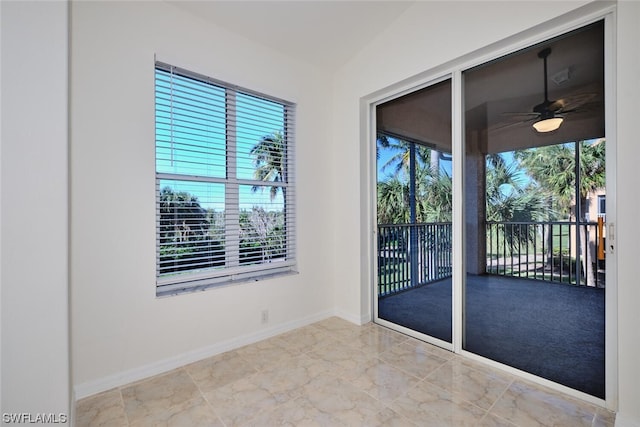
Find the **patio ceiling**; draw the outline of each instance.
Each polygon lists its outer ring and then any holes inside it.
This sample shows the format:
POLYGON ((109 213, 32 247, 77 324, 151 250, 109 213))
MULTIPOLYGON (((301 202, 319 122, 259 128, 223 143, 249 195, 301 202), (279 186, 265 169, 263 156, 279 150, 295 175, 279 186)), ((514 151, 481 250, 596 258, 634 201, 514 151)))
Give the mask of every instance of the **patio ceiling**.
MULTIPOLYGON (((603 25, 595 24, 589 27, 479 66, 464 73, 465 122, 467 131, 467 140, 477 143, 481 152, 492 153, 604 136, 604 66, 603 25), (532 112, 533 107, 544 100, 543 61, 537 55, 544 47, 550 47, 552 52, 548 59, 548 89, 550 101, 562 99, 567 102, 567 109, 576 109, 565 114, 565 121, 557 131, 545 134, 538 133, 532 129, 532 116, 525 114, 532 112)), ((451 141, 451 105, 450 92, 435 90, 429 92, 428 88, 378 106, 378 129, 416 141, 422 141, 443 151, 450 151, 451 141)))

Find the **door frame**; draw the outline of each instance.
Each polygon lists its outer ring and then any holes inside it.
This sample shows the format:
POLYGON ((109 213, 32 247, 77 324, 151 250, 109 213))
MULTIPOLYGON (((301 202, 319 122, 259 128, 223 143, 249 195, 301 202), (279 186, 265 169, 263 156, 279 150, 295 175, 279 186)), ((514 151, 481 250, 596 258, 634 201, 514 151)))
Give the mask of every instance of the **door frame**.
MULTIPOLYGON (((363 294, 369 302, 368 318, 406 334, 531 381, 611 410, 617 410, 618 401, 617 302, 617 256, 611 245, 607 251, 607 273, 605 295, 605 400, 600 399, 557 383, 488 359, 462 349, 464 302, 465 252, 464 231, 464 178, 461 166, 464 162, 464 135, 462 129, 464 122, 463 86, 462 75, 463 71, 558 36, 600 20, 604 20, 605 116, 606 160, 606 199, 608 238, 611 242, 615 237, 616 211, 616 129, 615 125, 616 87, 615 35, 616 19, 616 4, 596 4, 592 3, 569 13, 513 36, 389 86, 362 98, 360 102, 361 117, 361 151, 362 205, 370 213, 362 224, 362 249, 366 259, 362 266, 363 294), (376 107, 380 104, 448 79, 452 79, 452 153, 454 169, 453 192, 453 215, 452 340, 451 344, 378 318, 377 295, 377 258, 376 254, 377 236, 376 201, 376 107)), ((363 309, 368 303, 363 300, 363 309)))

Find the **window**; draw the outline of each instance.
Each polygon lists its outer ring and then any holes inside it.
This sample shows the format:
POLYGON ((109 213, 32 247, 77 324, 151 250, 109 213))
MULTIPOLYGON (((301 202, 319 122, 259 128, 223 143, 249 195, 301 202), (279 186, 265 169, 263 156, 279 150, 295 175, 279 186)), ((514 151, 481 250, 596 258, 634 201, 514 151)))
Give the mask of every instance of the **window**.
POLYGON ((220 284, 258 279, 267 276, 295 271, 295 213, 294 209, 293 146, 294 106, 289 103, 226 84, 170 65, 156 63, 155 78, 156 138, 156 256, 157 294, 162 295, 206 288, 220 284))
POLYGON ((598 217, 606 218, 606 195, 599 195, 598 198, 598 217))

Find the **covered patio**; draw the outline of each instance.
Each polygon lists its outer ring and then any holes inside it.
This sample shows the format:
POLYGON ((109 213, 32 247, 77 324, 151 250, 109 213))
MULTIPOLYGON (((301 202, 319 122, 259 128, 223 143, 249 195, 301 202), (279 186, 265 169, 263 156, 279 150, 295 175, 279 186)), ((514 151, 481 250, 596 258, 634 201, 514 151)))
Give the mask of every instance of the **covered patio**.
MULTIPOLYGON (((464 278, 463 295, 464 303, 462 349, 600 398, 605 398, 605 262, 597 257, 601 244, 583 245, 577 255, 570 256, 573 239, 562 238, 575 234, 575 224, 551 222, 531 224, 513 223, 486 224, 486 256, 479 272, 468 272, 464 278), (499 226, 505 234, 523 233, 525 226, 538 238, 526 244, 513 244, 504 239, 498 239, 494 229, 499 226), (584 260, 591 260, 593 268, 586 268, 584 260), (548 247, 547 241, 556 242, 548 247)), ((378 318, 447 342, 452 343, 452 223, 378 225, 378 318)), ((583 223, 584 235, 599 235, 598 223, 583 223)))
MULTIPOLYGON (((466 303, 463 348, 468 351, 600 398, 604 398, 605 386, 605 296, 604 289, 555 283, 548 281, 491 275, 470 275, 466 276, 465 299, 466 303)), ((379 298, 378 303, 378 314, 380 318, 451 343, 451 277, 379 298)))

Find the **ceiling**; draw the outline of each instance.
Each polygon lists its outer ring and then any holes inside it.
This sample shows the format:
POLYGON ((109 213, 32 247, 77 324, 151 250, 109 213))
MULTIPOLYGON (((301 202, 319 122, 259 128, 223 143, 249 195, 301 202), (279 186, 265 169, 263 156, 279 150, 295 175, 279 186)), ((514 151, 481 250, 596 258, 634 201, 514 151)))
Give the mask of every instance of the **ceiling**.
MULTIPOLYGON (((496 152, 516 149, 520 146, 534 146, 604 136, 603 25, 573 32, 464 72, 465 122, 468 136, 472 133, 484 152, 496 152), (568 114, 559 130, 548 134, 538 134, 531 128, 532 108, 544 100, 543 62, 537 53, 545 47, 551 47, 552 52, 548 58, 549 100, 563 99, 568 102, 567 109, 579 108, 568 114), (569 79, 559 84, 553 83, 552 78, 562 72, 568 73, 569 79)), ((344 64, 406 11, 415 1, 392 0, 388 1, 325 1, 321 0, 275 1, 269 0, 249 1, 164 0, 169 3, 208 22, 287 55, 331 71, 344 64), (354 21, 358 24, 354 32, 354 21)), ((424 89, 412 95, 388 102, 378 108, 379 127, 391 133, 445 148, 451 145, 451 104, 448 90, 424 89)))
MULTIPOLYGON (((473 143, 480 152, 491 153, 600 137, 604 136, 604 47, 603 24, 600 22, 463 72, 464 82, 465 121, 468 150, 473 143), (531 125, 538 118, 531 114, 534 106, 544 101, 544 61, 537 55, 545 47, 551 47, 551 53, 548 57, 548 99, 561 100, 566 106, 559 112, 564 114, 564 122, 559 130, 545 134, 535 132, 531 125)), ((450 91, 443 92, 441 87, 434 86, 378 106, 378 128, 383 131, 438 147, 440 151, 451 152, 451 110, 450 91), (439 117, 439 125, 433 125, 433 117, 439 117)))
POLYGON ((209 22, 292 57, 332 70, 345 63, 410 7, 414 1, 242 1, 165 0, 170 3, 209 22), (358 23, 356 32, 354 28, 354 22, 358 23))

